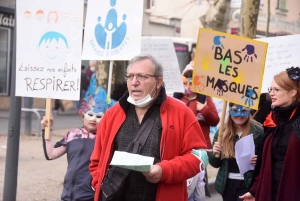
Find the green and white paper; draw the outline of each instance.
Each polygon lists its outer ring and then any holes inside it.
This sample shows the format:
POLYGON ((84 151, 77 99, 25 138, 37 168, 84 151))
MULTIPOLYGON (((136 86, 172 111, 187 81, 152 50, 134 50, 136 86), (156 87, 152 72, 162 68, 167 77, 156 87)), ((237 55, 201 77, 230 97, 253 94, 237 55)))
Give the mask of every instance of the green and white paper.
POLYGON ((143 156, 138 154, 134 154, 126 152, 119 151, 115 151, 111 162, 110 165, 117 166, 123 168, 132 170, 140 172, 149 172, 150 170, 151 165, 153 165, 154 159, 153 157, 143 156))

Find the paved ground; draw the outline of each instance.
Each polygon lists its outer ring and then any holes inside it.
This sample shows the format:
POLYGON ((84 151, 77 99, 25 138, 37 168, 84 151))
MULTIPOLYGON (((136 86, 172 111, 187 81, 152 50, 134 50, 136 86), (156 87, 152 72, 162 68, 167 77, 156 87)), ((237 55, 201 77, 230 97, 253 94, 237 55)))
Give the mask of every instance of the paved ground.
MULTIPOLYGON (((41 137, 37 137, 37 118, 32 114, 33 119, 32 124, 32 136, 21 135, 20 140, 18 173, 18 177, 17 200, 23 201, 40 200, 54 201, 59 200, 62 189, 63 179, 67 166, 66 155, 60 158, 52 161, 46 161, 43 153, 41 137)), ((83 123, 80 118, 73 110, 62 113, 54 117, 54 140, 58 141, 71 128, 77 127, 83 123)), ((7 137, 8 127, 8 121, 9 111, 0 111, 0 127, 2 128, 0 132, 0 200, 3 200, 3 192, 6 154, 7 137)), ((217 170, 209 166, 208 170, 210 186, 213 192, 213 184, 217 170)), ((209 201, 220 201, 221 197, 217 193, 213 193, 212 197, 206 200, 209 201)), ((21 116, 21 133, 24 133, 24 113, 21 116)))

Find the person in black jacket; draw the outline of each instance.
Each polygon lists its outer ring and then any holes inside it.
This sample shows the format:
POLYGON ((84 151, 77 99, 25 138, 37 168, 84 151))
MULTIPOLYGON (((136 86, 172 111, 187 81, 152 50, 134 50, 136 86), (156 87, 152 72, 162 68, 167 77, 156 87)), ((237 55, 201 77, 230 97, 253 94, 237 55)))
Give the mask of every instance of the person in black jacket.
POLYGON ((271 111, 271 104, 272 104, 270 95, 268 94, 270 93, 261 93, 259 101, 258 110, 251 110, 251 113, 253 117, 253 119, 262 124, 263 124, 266 119, 268 115, 271 111))

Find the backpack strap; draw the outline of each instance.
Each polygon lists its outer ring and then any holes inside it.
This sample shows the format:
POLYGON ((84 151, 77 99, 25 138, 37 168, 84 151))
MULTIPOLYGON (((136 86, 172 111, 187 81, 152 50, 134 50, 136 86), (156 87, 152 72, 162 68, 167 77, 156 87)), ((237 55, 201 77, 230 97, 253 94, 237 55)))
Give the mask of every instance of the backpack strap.
POLYGON ((152 112, 151 116, 146 120, 139 130, 133 141, 129 144, 125 151, 128 152, 137 154, 140 152, 144 145, 154 125, 155 119, 157 115, 159 112, 160 108, 156 107, 152 112))

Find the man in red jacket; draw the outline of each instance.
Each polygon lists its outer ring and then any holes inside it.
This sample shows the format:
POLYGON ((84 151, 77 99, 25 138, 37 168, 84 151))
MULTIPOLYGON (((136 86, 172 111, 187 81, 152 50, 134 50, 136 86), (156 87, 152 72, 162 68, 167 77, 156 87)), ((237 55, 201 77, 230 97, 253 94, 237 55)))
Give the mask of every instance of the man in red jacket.
POLYGON ((134 138, 139 129, 151 115, 153 111, 157 111, 154 117, 154 125, 149 135, 145 144, 141 150, 140 155, 149 156, 154 158, 154 165, 152 165, 149 172, 142 173, 135 171, 131 171, 126 180, 122 197, 122 201, 164 201, 168 200, 187 201, 187 187, 186 180, 197 174, 200 170, 200 160, 193 154, 195 149, 207 148, 204 136, 197 120, 191 110, 183 104, 173 98, 166 95, 165 87, 163 85, 163 70, 161 65, 151 55, 140 55, 133 58, 130 62, 125 76, 128 90, 115 106, 107 111, 98 126, 96 141, 94 150, 91 157, 90 169, 92 177, 92 187, 96 190, 95 197, 96 201, 101 200, 105 193, 101 192, 101 185, 106 173, 114 151, 124 151, 134 138))

